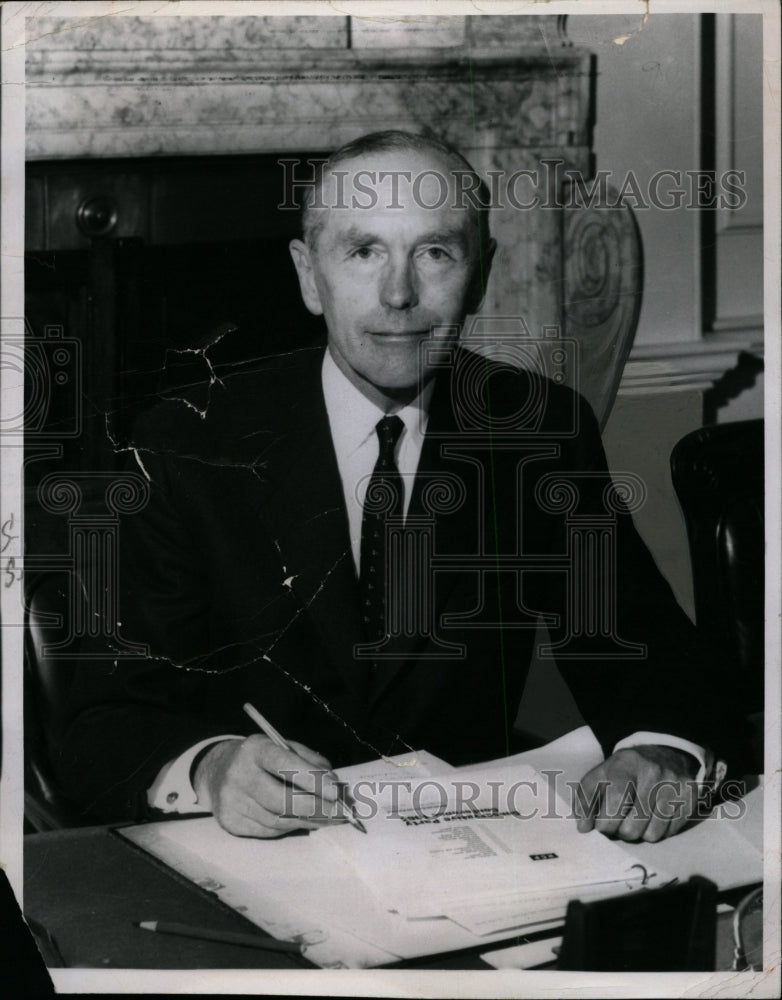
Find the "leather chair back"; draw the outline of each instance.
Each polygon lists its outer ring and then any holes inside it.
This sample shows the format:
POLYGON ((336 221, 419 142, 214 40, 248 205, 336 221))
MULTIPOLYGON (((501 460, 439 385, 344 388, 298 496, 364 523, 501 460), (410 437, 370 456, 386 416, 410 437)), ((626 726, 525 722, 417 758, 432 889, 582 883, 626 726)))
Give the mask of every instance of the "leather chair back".
POLYGON ((27 623, 24 654, 24 685, 25 764, 24 771, 25 795, 25 817, 29 826, 40 832, 71 825, 76 822, 67 803, 59 792, 52 770, 52 754, 56 752, 58 707, 64 703, 76 663, 47 653, 47 647, 55 643, 66 634, 65 618, 68 606, 67 577, 64 573, 42 574, 27 585, 27 623))
MULTIPOLYGON (((672 480, 686 521, 692 565, 697 626, 704 628, 725 655, 716 669, 715 683, 720 683, 746 718, 763 711, 764 651, 764 460, 763 420, 755 420, 704 427, 681 438, 671 455, 672 480)), ((762 771, 762 741, 756 738, 747 767, 752 770, 762 771)))

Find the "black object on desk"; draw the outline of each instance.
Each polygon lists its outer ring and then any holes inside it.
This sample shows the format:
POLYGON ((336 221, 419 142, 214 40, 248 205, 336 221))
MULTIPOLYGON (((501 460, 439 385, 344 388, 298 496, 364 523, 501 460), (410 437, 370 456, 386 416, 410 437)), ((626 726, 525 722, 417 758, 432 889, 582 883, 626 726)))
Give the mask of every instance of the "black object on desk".
POLYGON ((571 901, 568 906, 562 944, 556 968, 564 970, 618 972, 623 971, 713 971, 715 966, 717 886, 701 876, 693 876, 685 883, 654 890, 640 890, 626 895, 589 903, 571 901))

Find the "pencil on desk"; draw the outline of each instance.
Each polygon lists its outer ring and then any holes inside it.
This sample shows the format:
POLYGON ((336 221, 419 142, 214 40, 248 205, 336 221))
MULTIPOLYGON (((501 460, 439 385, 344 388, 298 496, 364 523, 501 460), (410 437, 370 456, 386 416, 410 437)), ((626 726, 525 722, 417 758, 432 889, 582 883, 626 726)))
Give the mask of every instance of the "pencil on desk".
MULTIPOLYGON (((292 750, 289 744, 266 718, 250 703, 244 703, 243 710, 255 723, 278 747, 288 750, 292 750)), ((352 811, 342 799, 336 799, 337 806, 343 818, 355 828, 363 833, 367 832, 363 823, 354 815, 352 811)))
POLYGON ((247 933, 214 930, 186 925, 175 922, 153 921, 142 921, 137 924, 138 928, 157 933, 163 933, 215 942, 224 943, 273 951, 296 953, 302 954, 301 946, 298 942, 278 940, 270 937, 264 937, 247 933))

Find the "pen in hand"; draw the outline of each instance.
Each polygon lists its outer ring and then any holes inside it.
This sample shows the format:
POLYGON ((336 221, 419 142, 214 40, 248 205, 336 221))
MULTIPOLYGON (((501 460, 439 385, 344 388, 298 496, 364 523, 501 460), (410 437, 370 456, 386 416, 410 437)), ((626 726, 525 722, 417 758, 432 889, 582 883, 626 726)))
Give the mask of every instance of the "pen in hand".
MULTIPOLYGON (((265 734, 280 748, 291 751, 292 749, 288 743, 267 719, 250 703, 244 703, 243 710, 265 734)), ((363 833, 367 833, 366 826, 353 814, 352 809, 348 807, 343 798, 338 798, 336 802, 339 813, 353 827, 363 833)), ((340 786, 342 795, 344 796, 344 786, 340 786)))

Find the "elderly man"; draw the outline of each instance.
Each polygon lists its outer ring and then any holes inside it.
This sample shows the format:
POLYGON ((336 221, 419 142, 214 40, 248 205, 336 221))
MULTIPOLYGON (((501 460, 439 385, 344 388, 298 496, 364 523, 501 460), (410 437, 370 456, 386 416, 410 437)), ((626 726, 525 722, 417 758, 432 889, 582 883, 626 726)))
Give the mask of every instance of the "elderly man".
MULTIPOLYGON (((137 818, 162 812, 211 811, 234 834, 264 837, 315 825, 317 811, 333 813, 337 790, 330 767, 423 747, 457 765, 503 755, 513 749, 512 727, 532 653, 537 615, 547 615, 554 644, 569 632, 568 580, 562 569, 568 543, 564 514, 541 499, 552 476, 581 475, 581 513, 605 513, 606 464, 594 419, 581 399, 537 374, 487 361, 457 345, 461 323, 480 306, 494 250, 475 172, 459 153, 439 141, 397 131, 366 136, 337 151, 326 164, 304 210, 303 238, 290 245, 305 305, 326 320, 328 345, 273 358, 216 386, 205 419, 173 399, 152 411, 137 431, 136 458, 151 482, 151 504, 122 526, 122 634, 148 645, 148 658, 80 669, 64 717, 59 768, 63 785, 90 819, 137 818), (241 709, 254 702, 292 742, 288 751, 255 731, 241 709), (502 561, 521 550, 536 557, 523 571, 502 561), (286 796, 282 772, 291 772, 306 795, 286 796)), ((588 798, 600 788, 579 824, 627 839, 657 840, 681 828, 694 806, 691 778, 702 779, 713 763, 721 728, 694 633, 626 514, 617 512, 611 586, 616 632, 612 655, 596 656, 591 646, 559 665, 607 760, 582 781, 588 798), (670 809, 637 809, 657 786, 670 809)))

